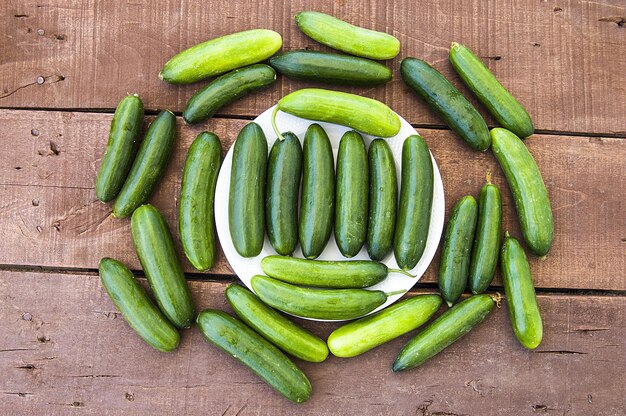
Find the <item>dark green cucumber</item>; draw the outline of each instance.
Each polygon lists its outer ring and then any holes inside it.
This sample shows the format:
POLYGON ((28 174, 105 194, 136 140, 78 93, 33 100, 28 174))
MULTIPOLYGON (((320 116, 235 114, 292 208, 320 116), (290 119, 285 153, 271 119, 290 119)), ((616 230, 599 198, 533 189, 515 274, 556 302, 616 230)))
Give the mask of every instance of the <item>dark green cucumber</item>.
POLYGON ((208 270, 214 265, 216 254, 216 238, 214 212, 215 189, 221 163, 222 150, 220 140, 214 133, 202 132, 195 139, 188 151, 183 173, 179 202, 179 230, 183 249, 190 263, 198 270, 208 270))
POLYGON ((174 147, 176 127, 176 119, 173 113, 169 111, 162 111, 150 125, 142 142, 127 178, 115 201, 113 208, 113 215, 118 218, 125 218, 132 214, 135 209, 146 202, 152 193, 164 171, 174 147))
POLYGON ((460 297, 467 285, 472 247, 476 228, 478 207, 475 199, 471 196, 465 196, 458 201, 451 214, 445 232, 441 254, 441 262, 439 272, 439 286, 441 294, 449 306, 455 303, 460 297))
POLYGON ((319 124, 311 124, 306 131, 303 147, 303 175, 300 205, 299 232, 299 239, 302 252, 305 258, 312 259, 318 257, 326 246, 332 232, 335 197, 335 183, 334 160, 331 143, 324 129, 319 124))
POLYGON ((401 269, 408 270, 414 268, 419 261, 425 249, 428 236, 432 206, 434 185, 434 176, 431 156, 427 146, 422 137, 418 135, 411 135, 404 141, 402 152, 402 175, 399 206, 394 241, 394 251, 396 260, 401 269))
POLYGON ((487 290, 494 277, 497 265, 500 246, 502 227, 502 208, 500 192, 497 186, 487 182, 481 189, 478 204, 478 216, 470 264, 469 275, 469 285, 472 293, 477 294, 481 293, 487 290))
POLYGON ((525 145, 517 136, 505 129, 497 128, 491 130, 493 145, 492 150, 504 173, 514 198, 516 208, 523 236, 529 248, 535 255, 542 256, 546 255, 550 249, 553 241, 553 233, 554 227, 551 207, 547 191, 540 172, 535 161, 525 145))
POLYGON ((137 334, 148 344, 159 351, 166 352, 174 350, 178 345, 180 336, 178 332, 166 318, 152 301, 144 289, 137 281, 127 267, 119 261, 109 258, 102 258, 99 264, 99 272, 101 281, 109 296, 126 321, 137 334))
POLYGON ((178 328, 185 328, 190 327, 195 316, 194 307, 190 291, 177 255, 172 237, 167 224, 162 216, 154 206, 147 204, 136 209, 131 218, 131 234, 137 254, 154 296, 161 310, 170 321, 178 328))
POLYGON ((533 134, 534 130, 532 120, 524 108, 497 79, 493 74, 472 51, 460 44, 453 42, 450 51, 449 58, 454 68, 464 82, 500 124, 520 137, 525 138, 533 134))
POLYGON ((96 179, 96 196, 100 201, 105 202, 113 200, 118 194, 123 185, 134 160, 139 144, 139 135, 143 125, 144 109, 141 99, 136 95, 129 95, 122 99, 118 105, 112 120, 107 146, 96 179))
POLYGON ((486 294, 472 296, 459 303, 444 313, 405 345, 396 358, 392 366, 392 371, 397 372, 417 367, 446 348, 460 338, 485 319, 494 307, 494 300, 486 294))
POLYGON ((267 169, 267 182, 265 207, 267 232, 271 245, 278 254, 285 255, 291 255, 298 244, 298 202, 302 171, 302 148, 298 137, 290 131, 281 135, 285 140, 276 139, 270 151, 267 169))
POLYGON ((252 277, 251 282, 252 288, 260 299, 270 306, 293 315, 309 318, 331 320, 344 320, 358 318, 372 311, 387 301, 387 295, 381 291, 373 291, 362 289, 316 289, 299 287, 265 276, 257 275, 252 277))
POLYGON ((355 131, 348 131, 341 138, 337 157, 336 178, 335 225, 334 231, 336 243, 340 251, 344 256, 349 258, 358 254, 365 242, 367 232, 369 179, 367 151, 362 136, 355 131))
POLYGON ((397 206, 398 202, 397 197, 398 190, 395 165, 393 155, 387 142, 382 139, 375 139, 370 144, 368 153, 369 165, 369 214, 367 236, 367 248, 369 256, 372 260, 381 261, 392 250, 396 221, 397 206))
POLYGON ((303 372, 280 350, 239 320, 224 312, 217 310, 207 309, 198 314, 197 323, 203 335, 208 341, 246 366, 265 382, 292 402, 299 403, 307 401, 311 394, 311 384, 303 372))
POLYGON ((334 84, 363 86, 378 85, 383 84, 391 80, 392 76, 391 70, 382 64, 371 60, 352 56, 323 52, 304 50, 295 50, 271 58, 269 62, 278 72, 289 78, 334 84))
POLYGON ((513 329, 518 340, 525 348, 534 349, 541 343, 543 334, 542 320, 537 302, 535 291, 528 261, 523 249, 516 239, 507 235, 502 246, 501 263, 502 277, 513 329))
POLYGON ((213 116, 222 107, 253 92, 258 91, 269 86, 275 82, 276 76, 274 69, 264 64, 258 64, 235 70, 219 77, 211 82, 205 87, 196 92, 188 101, 184 110, 183 115, 184 120, 188 123, 193 124, 203 121, 213 116))
POLYGON ((236 251, 243 257, 256 257, 262 249, 264 241, 265 223, 265 200, 266 170, 268 151, 266 137, 262 129, 258 124, 251 122, 241 130, 234 145, 232 161, 229 200, 229 226, 231 238, 236 251))
POLYGON ((427 322, 434 313, 438 310, 442 303, 440 295, 431 294, 429 295, 419 295, 395 304, 381 311, 340 327, 333 331, 328 338, 328 346, 333 355, 346 358, 356 356, 385 343, 415 329, 427 322))
POLYGON ((491 141, 488 128, 483 118, 469 101, 438 71, 422 60, 414 58, 405 58, 401 64, 401 75, 405 83, 415 91, 445 122, 453 130, 473 149, 483 151, 489 148, 491 141))
POLYGON ((268 306, 249 290, 237 284, 231 284, 225 291, 226 297, 232 308, 241 319, 254 330, 282 350, 302 360, 313 362, 323 362, 327 357, 329 352, 325 341, 308 331, 300 327, 275 310, 268 306))

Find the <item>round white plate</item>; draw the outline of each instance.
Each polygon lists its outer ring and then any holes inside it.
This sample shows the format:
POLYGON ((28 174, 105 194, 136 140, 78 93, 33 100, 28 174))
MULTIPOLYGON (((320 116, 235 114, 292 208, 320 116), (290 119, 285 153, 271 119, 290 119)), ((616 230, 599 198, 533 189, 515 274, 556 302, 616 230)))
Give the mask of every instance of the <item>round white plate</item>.
MULTIPOLYGON (((264 257, 276 254, 266 236, 262 252, 255 258, 242 258, 235 249, 230 236, 228 202, 233 147, 231 147, 223 161, 216 187, 215 209, 216 227, 222 249, 233 270, 245 285, 252 290, 250 280, 255 275, 263 273, 260 263, 264 257)), ((399 273, 390 273, 385 280, 369 288, 386 292, 407 291, 412 288, 425 272, 433 258, 441 237, 444 218, 444 190, 439 170, 433 157, 434 179, 434 194, 429 232, 425 250, 422 257, 414 269, 410 270, 418 278, 411 278, 399 273)), ((351 128, 329 123, 307 120, 279 111, 277 117, 277 125, 281 132, 292 131, 302 142, 309 124, 316 123, 322 126, 330 138, 335 158, 336 158, 340 140, 343 134, 351 128)), ((407 137, 418 132, 401 116, 401 130, 396 136, 386 139, 393 153, 397 171, 398 184, 400 186, 402 145, 407 137)), ((254 120, 263 129, 268 141, 268 150, 277 138, 271 125, 271 113, 275 107, 271 107, 254 120)), ((323 253, 317 259, 324 260, 347 260, 340 252, 335 242, 333 233, 323 253)), ((398 268, 392 251, 382 262, 390 268, 398 268)), ((388 297, 386 302, 372 313, 388 306, 403 296, 399 294, 388 297)), ((350 260, 370 259, 364 246, 361 251, 350 260)), ((362 134, 366 146, 377 137, 362 134)), ((294 253, 294 257, 303 258, 299 246, 294 253)))

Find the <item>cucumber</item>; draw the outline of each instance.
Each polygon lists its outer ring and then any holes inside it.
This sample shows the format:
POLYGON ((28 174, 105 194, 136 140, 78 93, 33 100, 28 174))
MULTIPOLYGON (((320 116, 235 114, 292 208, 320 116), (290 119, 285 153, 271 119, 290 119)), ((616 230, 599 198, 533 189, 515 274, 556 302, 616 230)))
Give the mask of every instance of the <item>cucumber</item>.
POLYGON ((197 323, 205 339, 249 368, 261 379, 292 402, 299 403, 307 401, 311 394, 311 384, 303 372, 283 353, 277 348, 240 321, 228 314, 218 310, 207 309, 198 314, 197 323))
POLYGON ((392 71, 381 63, 358 57, 323 52, 304 50, 295 50, 270 58, 270 65, 287 78, 342 85, 369 86, 384 84, 392 79, 392 71))
POLYGON ((442 303, 440 295, 431 294, 429 295, 419 295, 398 303, 369 316, 347 324, 338 328, 331 333, 328 339, 328 346, 333 355, 346 358, 356 356, 372 349, 417 328, 427 322, 434 313, 438 310, 442 303))
POLYGON ((404 140, 402 152, 402 175, 399 206, 394 241, 394 252, 397 263, 402 269, 407 270, 413 269, 421 258, 425 249, 429 230, 434 188, 434 176, 431 156, 427 146, 422 137, 418 135, 413 135, 404 140))
POLYGON ((481 151, 488 149, 491 143, 488 127, 481 115, 469 101, 463 96, 459 90, 440 73, 423 60, 409 57, 404 59, 401 64, 401 75, 405 83, 419 95, 445 122, 453 130, 473 149, 481 151))
POLYGON ((287 313, 302 317, 329 320, 344 320, 358 318, 370 312, 387 301, 387 295, 381 291, 373 291, 362 289, 321 289, 303 288, 279 281, 266 276, 257 275, 252 277, 251 284, 254 291, 261 300, 270 306, 287 313))
POLYGON ((494 75, 471 50, 453 41, 450 51, 449 58, 454 68, 463 81, 500 124, 520 137, 525 138, 533 134, 534 130, 532 120, 524 108, 497 79, 494 75))
POLYGON ((282 111, 302 118, 338 124, 346 126, 366 134, 382 137, 391 137, 396 135, 400 130, 401 125, 399 117, 387 106, 381 102, 373 99, 343 92, 312 88, 308 88, 295 91, 283 97, 278 103, 278 109, 282 111))
POLYGON ((186 122, 190 124, 194 124, 205 120, 213 116, 222 107, 253 92, 258 91, 269 86, 275 82, 276 76, 275 70, 265 64, 256 64, 227 73, 212 81, 205 87, 196 92, 188 101, 183 112, 183 117, 186 122))
POLYGON ((303 146, 303 175, 300 205, 299 232, 299 239, 302 252, 305 258, 312 259, 318 257, 324 249, 330 237, 333 223, 335 188, 334 160, 331 143, 324 129, 319 124, 311 124, 306 131, 303 146))
POLYGON ((314 362, 323 362, 327 357, 329 352, 325 341, 308 331, 300 327, 275 310, 266 305, 248 289, 236 284, 231 284, 225 291, 226 297, 231 306, 238 316, 249 326, 283 351, 305 361, 314 362))
POLYGON ((179 201, 179 231, 184 252, 191 264, 198 270, 209 270, 215 262, 217 250, 214 211, 215 189, 221 163, 222 148, 219 139, 214 133, 202 132, 195 139, 188 151, 183 172, 179 201))
POLYGON ((180 337, 178 332, 155 305, 127 267, 119 261, 109 258, 102 258, 99 264, 99 272, 101 281, 110 298, 130 326, 148 345, 162 352, 168 352, 174 350, 178 345, 180 337))
POLYGON ((527 349, 534 349, 541 343, 543 334, 542 320, 537 302, 535 291, 528 261, 523 249, 516 239, 507 235, 502 246, 501 261, 502 278, 509 309, 512 327, 519 342, 527 349))
POLYGON ((282 45, 281 35, 271 30, 261 29, 254 29, 235 33, 212 39, 189 48, 172 57, 164 66, 159 74, 159 78, 173 84, 185 84, 192 83, 236 69, 263 61, 279 50, 282 45))
POLYGON ((439 271, 439 286, 441 294, 449 306, 455 303, 460 297, 467 285, 470 261, 477 220, 477 213, 478 209, 476 201, 472 196, 465 196, 459 200, 453 209, 446 228, 441 255, 441 263, 439 271))
POLYGON ((162 111, 150 125, 141 144, 130 171, 115 201, 113 208, 113 215, 118 218, 124 218, 130 216, 136 208, 147 202, 163 173, 174 147, 176 127, 176 119, 173 113, 169 111, 162 111))
POLYGON ((486 294, 472 296, 454 306, 439 317, 404 346, 394 361, 392 367, 393 372, 397 372, 417 367, 446 348, 460 338, 485 319, 494 307, 494 300, 486 294))
POLYGON ((341 138, 337 157, 336 180, 335 226, 334 230, 336 243, 343 256, 350 258, 359 253, 366 239, 368 214, 368 199, 369 183, 367 151, 362 136, 354 131, 348 131, 341 138))
POLYGON ((388 34, 355 26, 337 18, 323 13, 311 11, 302 11, 295 16, 296 22, 301 31, 314 40, 335 49, 357 56, 378 60, 391 59, 398 55, 400 48, 400 43, 398 39, 388 34))
POLYGON ((266 169, 268 151, 266 138, 262 128, 252 121, 241 130, 234 145, 232 161, 229 200, 229 226, 231 238, 236 251, 243 257, 256 257, 262 249, 264 241, 265 221, 264 207, 265 203, 266 169))
POLYGON ((545 256, 552 246, 554 227, 551 207, 547 191, 540 172, 532 156, 524 144, 516 135, 505 129, 496 128, 491 130, 493 145, 492 150, 504 173, 514 198, 516 208, 523 236, 531 252, 539 256, 545 256))
POLYGON ((396 220, 397 206, 398 202, 397 195, 398 190, 395 165, 393 155, 387 142, 382 139, 375 139, 370 144, 368 153, 370 182, 369 191, 369 214, 367 236, 367 248, 369 256, 372 260, 381 261, 392 250, 396 220))
POLYGON ((285 255, 291 255, 297 246, 298 240, 298 202, 302 171, 302 148, 298 137, 290 132, 282 134, 283 140, 277 139, 272 146, 269 156, 267 171, 267 182, 265 207, 267 232, 271 245, 278 254, 285 255))
POLYGON ((136 209, 131 218, 131 233, 136 252, 155 298, 161 310, 170 321, 178 328, 186 328, 190 327, 195 316, 194 307, 190 291, 177 256, 173 240, 166 222, 160 213, 154 206, 147 204, 136 209))
POLYGON ((487 182, 481 189, 478 204, 478 216, 469 270, 469 285, 472 293, 477 294, 481 293, 487 290, 494 277, 497 265, 500 245, 502 226, 502 208, 500 192, 497 186, 487 182))
POLYGON ((107 145, 97 176, 95 189, 97 198, 103 202, 111 201, 117 196, 122 187, 134 160, 139 144, 139 135, 143 124, 144 108, 141 99, 136 95, 128 95, 120 101, 113 117, 107 145))

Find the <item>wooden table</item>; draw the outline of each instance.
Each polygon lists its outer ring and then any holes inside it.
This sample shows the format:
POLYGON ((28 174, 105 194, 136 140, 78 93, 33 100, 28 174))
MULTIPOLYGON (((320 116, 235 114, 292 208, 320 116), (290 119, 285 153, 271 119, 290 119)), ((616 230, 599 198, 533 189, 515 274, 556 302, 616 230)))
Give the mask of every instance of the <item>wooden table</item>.
MULTIPOLYGON (((395 1, 227 1, 3 1, 0 9, 0 233, 4 242, 0 256, 0 414, 211 414, 234 415, 268 414, 535 415, 626 415, 626 5, 623 0, 575 1, 553 0, 395 1), (362 26, 392 33, 403 43, 400 56, 389 63, 395 78, 384 87, 347 90, 385 101, 421 131, 439 164, 445 187, 447 211, 460 196, 477 193, 488 170, 504 193, 505 228, 520 235, 511 196, 492 154, 471 151, 402 83, 398 71, 401 57, 416 56, 431 62, 469 96, 446 59, 451 40, 470 45, 530 112, 538 133, 526 141, 544 176, 555 214, 555 243, 546 260, 530 259, 545 327, 544 341, 534 353, 521 348, 512 334, 506 307, 496 311, 478 328, 419 369, 393 375, 389 365, 410 334, 352 360, 329 358, 324 364, 299 363, 315 387, 310 402, 297 406, 286 401, 247 370, 202 340, 197 329, 183 331, 181 346, 172 354, 159 353, 146 346, 123 321, 99 283, 96 267, 101 256, 116 257, 137 271, 141 269, 131 244, 128 221, 110 218, 111 206, 96 201, 94 184, 115 106, 127 92, 140 93, 151 119, 159 109, 171 109, 179 115, 196 86, 169 86, 156 77, 161 66, 172 54, 208 38, 250 28, 272 28, 284 36, 284 50, 307 48, 327 50, 298 32, 292 16, 304 8, 325 11, 362 26)), ((227 107, 209 121, 192 128, 178 120, 178 144, 164 179, 151 199, 176 230, 176 203, 185 152, 198 131, 216 131, 226 152, 241 127, 288 92, 310 84, 279 79, 276 86, 227 107)), ((196 306, 228 309, 223 294, 226 285, 236 279, 222 255, 211 274, 198 274, 185 262, 196 306)), ((414 293, 436 291, 437 257, 414 293)), ((316 333, 326 336, 337 325, 301 322, 316 333)), ((493 289, 502 291, 499 276, 493 289)), ((480 107, 490 126, 495 123, 480 107)))

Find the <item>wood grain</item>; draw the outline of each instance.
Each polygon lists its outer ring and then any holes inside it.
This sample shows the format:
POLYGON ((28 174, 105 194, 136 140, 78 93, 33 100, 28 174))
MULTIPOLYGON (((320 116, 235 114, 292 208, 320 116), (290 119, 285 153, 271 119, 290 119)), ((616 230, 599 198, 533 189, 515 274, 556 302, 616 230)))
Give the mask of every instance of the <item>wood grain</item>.
MULTIPOLYGON (((279 0, 231 1, 215 7, 192 1, 162 0, 152 2, 51 0, 44 3, 27 0, 2 2, 0 12, 3 40, 0 45, 0 107, 16 107, 113 109, 125 93, 137 92, 144 98, 147 108, 182 110, 186 101, 199 86, 169 86, 158 80, 157 75, 163 64, 177 52, 206 39, 241 30, 260 27, 274 29, 284 36, 284 50, 303 48, 326 50, 299 32, 292 18, 298 11, 309 9, 327 12, 361 26, 389 32, 400 39, 402 46, 400 56, 388 63, 394 70, 394 80, 385 87, 351 90, 386 102, 413 124, 443 125, 404 85, 398 74, 400 58, 413 55, 431 62, 457 85, 462 85, 446 59, 451 40, 464 43, 476 52, 529 111, 538 129, 545 130, 626 135, 626 71, 626 30, 623 26, 626 6, 622 0, 548 2, 520 0, 473 0, 460 3, 450 0, 388 2, 381 0, 284 2, 279 0)), ((287 92, 310 84, 281 79, 275 87, 221 110, 225 114, 255 116, 287 92)))

